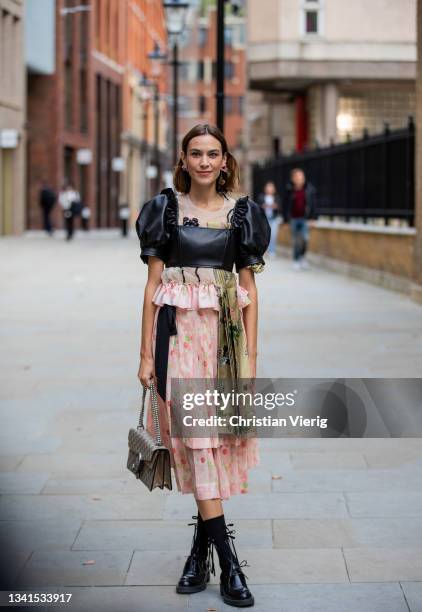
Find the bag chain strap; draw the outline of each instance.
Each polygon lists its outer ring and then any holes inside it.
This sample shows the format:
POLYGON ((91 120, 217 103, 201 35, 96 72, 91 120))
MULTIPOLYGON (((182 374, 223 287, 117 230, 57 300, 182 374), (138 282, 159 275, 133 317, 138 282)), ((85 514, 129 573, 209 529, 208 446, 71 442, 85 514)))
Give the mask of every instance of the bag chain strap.
MULTIPOLYGON (((151 397, 152 409, 152 413, 153 419, 156 435, 156 444, 160 446, 162 445, 160 424, 159 424, 157 395, 156 392, 154 382, 151 380, 149 388, 151 397)), ((144 429, 144 418, 145 400, 147 391, 147 387, 143 386, 143 392, 142 403, 139 420, 138 427, 144 429)))

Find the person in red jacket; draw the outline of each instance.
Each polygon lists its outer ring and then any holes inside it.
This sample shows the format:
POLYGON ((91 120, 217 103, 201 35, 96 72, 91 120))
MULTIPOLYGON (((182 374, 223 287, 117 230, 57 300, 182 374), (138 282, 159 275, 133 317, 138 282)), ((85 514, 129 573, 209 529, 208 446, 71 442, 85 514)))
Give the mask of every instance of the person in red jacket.
POLYGON ((295 269, 307 268, 308 264, 305 258, 309 236, 309 232, 308 221, 312 225, 317 218, 316 205, 316 188, 306 179, 304 171, 300 168, 293 168, 290 174, 290 181, 286 187, 286 195, 284 199, 283 214, 284 222, 290 224, 291 229, 293 252, 293 264, 295 269))

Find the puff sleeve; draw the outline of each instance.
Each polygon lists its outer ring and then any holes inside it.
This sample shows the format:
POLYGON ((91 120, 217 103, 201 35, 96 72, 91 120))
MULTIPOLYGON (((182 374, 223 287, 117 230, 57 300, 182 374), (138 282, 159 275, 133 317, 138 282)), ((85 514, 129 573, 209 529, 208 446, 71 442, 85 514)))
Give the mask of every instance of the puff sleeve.
POLYGON ((245 197, 241 203, 238 211, 239 241, 235 263, 236 268, 236 272, 245 267, 252 269, 255 273, 262 272, 265 264, 263 255, 267 249, 270 241, 271 229, 264 211, 259 205, 248 197, 245 197))
POLYGON ((140 256, 143 262, 147 264, 149 256, 156 256, 164 261, 166 260, 167 246, 170 235, 168 229, 166 208, 167 209, 168 198, 165 194, 160 193, 144 204, 141 209, 135 224, 136 230, 140 243, 141 252, 140 256))

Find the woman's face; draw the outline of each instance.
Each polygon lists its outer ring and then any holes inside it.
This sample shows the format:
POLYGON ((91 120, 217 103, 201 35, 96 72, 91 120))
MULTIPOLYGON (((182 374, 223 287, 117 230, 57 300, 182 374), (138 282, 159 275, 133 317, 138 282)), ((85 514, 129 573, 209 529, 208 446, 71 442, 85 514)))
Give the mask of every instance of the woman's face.
POLYGON ((203 186, 211 184, 218 179, 221 169, 226 169, 226 154, 222 155, 222 147, 220 141, 210 134, 193 137, 188 144, 187 155, 182 150, 181 157, 191 177, 191 181, 203 186))

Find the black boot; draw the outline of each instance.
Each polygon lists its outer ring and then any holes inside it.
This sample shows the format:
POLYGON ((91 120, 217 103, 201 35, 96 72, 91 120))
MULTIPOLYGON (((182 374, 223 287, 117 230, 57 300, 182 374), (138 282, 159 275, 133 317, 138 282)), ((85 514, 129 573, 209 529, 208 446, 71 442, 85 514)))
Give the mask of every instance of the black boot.
POLYGON ((189 523, 189 525, 195 525, 195 529, 192 544, 191 551, 185 563, 182 575, 176 587, 176 593, 195 593, 205 589, 210 578, 210 569, 208 556, 209 554, 209 541, 207 533, 204 526, 204 522, 198 510, 198 516, 192 516, 193 519, 197 519, 197 523, 189 523))
POLYGON ((204 522, 211 542, 211 549, 213 544, 217 551, 222 572, 220 576, 220 592, 225 603, 237 607, 246 607, 254 605, 254 598, 249 589, 246 582, 246 578, 241 568, 248 565, 246 561, 239 563, 236 550, 233 543, 235 530, 229 530, 228 527, 233 526, 233 522, 226 526, 224 514, 204 522))

